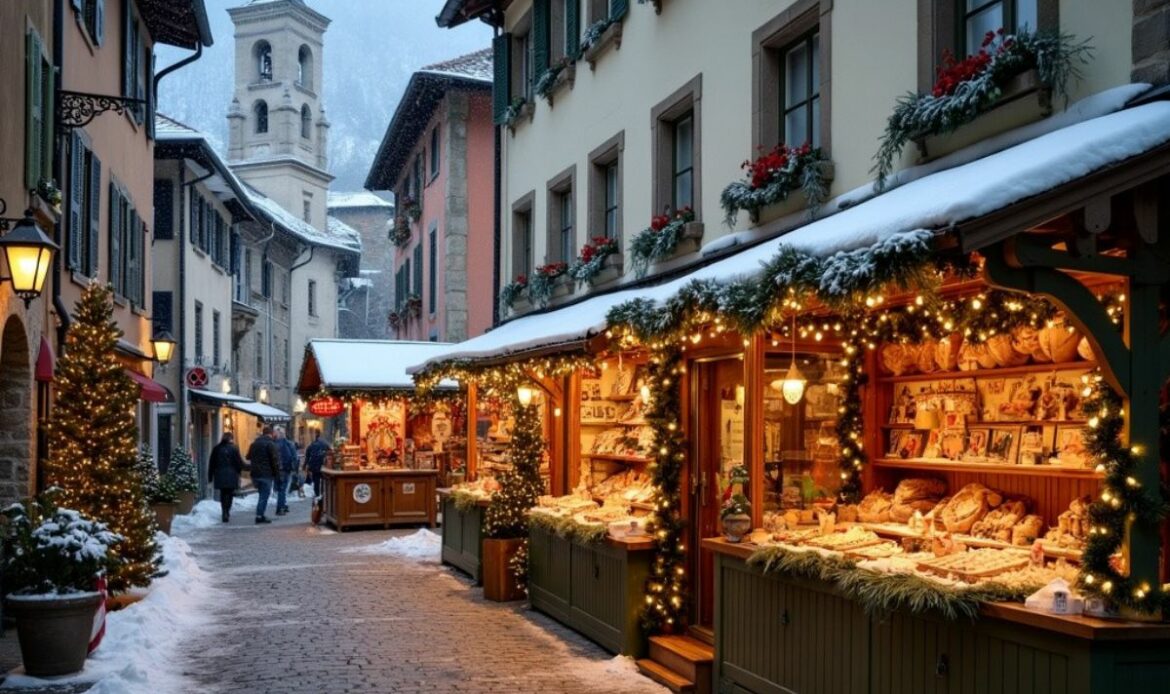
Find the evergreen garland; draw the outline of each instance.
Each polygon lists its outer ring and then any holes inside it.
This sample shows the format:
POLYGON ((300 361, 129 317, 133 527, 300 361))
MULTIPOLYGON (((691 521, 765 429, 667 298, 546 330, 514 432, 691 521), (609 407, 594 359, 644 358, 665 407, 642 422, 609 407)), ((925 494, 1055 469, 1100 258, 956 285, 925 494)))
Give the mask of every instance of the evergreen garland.
POLYGON ((747 179, 729 183, 721 193, 721 205, 725 214, 725 224, 729 227, 734 227, 739 210, 747 210, 753 222, 757 222, 760 209, 767 205, 778 203, 787 199, 789 195, 798 190, 804 193, 807 202, 809 217, 813 216, 828 197, 828 182, 824 174, 828 160, 820 148, 812 148, 807 145, 797 148, 790 148, 782 145, 752 161, 746 161, 741 165, 748 173, 747 179))
POLYGON ((111 531, 125 538, 116 550, 123 562, 110 573, 108 584, 111 592, 122 592, 133 586, 146 586, 159 572, 161 557, 155 540, 156 522, 143 494, 143 482, 137 471, 137 426, 134 418, 140 390, 126 374, 114 351, 122 332, 112 317, 112 301, 110 288, 93 283, 85 291, 75 307, 74 320, 66 336, 65 350, 57 363, 57 392, 49 425, 50 456, 46 466, 49 485, 61 487, 60 504, 108 526, 111 531))
POLYGON ((548 533, 569 541, 575 541, 585 544, 602 541, 608 534, 608 529, 604 524, 596 523, 583 523, 578 521, 571 515, 556 515, 533 510, 529 515, 529 522, 531 527, 540 528, 548 533))
POLYGON ((610 238, 605 236, 597 236, 583 246, 581 252, 568 267, 568 274, 580 286, 586 285, 604 269, 607 258, 621 251, 617 239, 610 238))
POLYGON ((389 236, 390 240, 400 249, 405 248, 409 245, 412 239, 412 232, 410 224, 404 214, 400 214, 395 217, 389 236))
POLYGON ((544 490, 540 469, 544 453, 543 430, 538 410, 535 405, 521 406, 517 398, 512 404, 515 415, 515 425, 508 451, 512 469, 498 477, 501 488, 492 498, 484 517, 484 533, 486 537, 494 539, 526 538, 528 533, 528 511, 537 504, 537 500, 544 490))
POLYGON ((533 306, 546 307, 553 293, 558 282, 568 272, 568 265, 563 262, 554 262, 537 267, 527 285, 527 295, 533 306))
POLYGON ((963 79, 953 81, 940 69, 940 82, 930 94, 909 93, 899 98, 886 126, 872 171, 876 174, 875 189, 881 190, 905 144, 918 137, 952 132, 989 110, 1000 97, 1003 86, 1012 78, 1030 69, 1036 69, 1040 83, 1057 95, 1067 98, 1069 83, 1080 78, 1080 66, 1087 62, 1092 49, 1087 42, 1079 42, 1072 36, 1066 34, 1022 31, 1014 35, 1002 35, 997 36, 993 33, 980 52, 959 64, 963 79))
POLYGON ((660 215, 653 218, 650 226, 634 235, 630 243, 633 268, 638 278, 645 276, 650 264, 669 258, 674 253, 682 239, 683 231, 688 223, 695 221, 695 216, 691 208, 685 207, 672 215, 660 215))
POLYGON ((513 128, 516 122, 525 111, 525 106, 530 103, 523 97, 516 97, 508 105, 501 117, 501 123, 508 128, 513 128))
POLYGON ((501 310, 511 309, 517 300, 527 295, 528 285, 528 278, 524 275, 518 275, 513 282, 508 283, 503 286, 500 291, 499 299, 501 310))
POLYGON ((198 470, 189 452, 184 447, 176 447, 172 453, 166 475, 178 492, 187 492, 198 493, 200 489, 198 470))
POLYGON ((474 511, 479 505, 480 500, 485 498, 461 489, 453 489, 450 495, 454 506, 460 513, 469 513, 474 511))
POLYGON ((684 370, 682 350, 669 346, 651 356, 649 367, 649 385, 652 394, 645 419, 654 429, 654 452, 648 467, 654 489, 654 509, 647 528, 654 540, 655 548, 646 585, 646 603, 642 609, 641 624, 645 633, 674 632, 681 628, 686 618, 687 581, 685 572, 687 559, 685 541, 688 521, 682 517, 681 476, 686 457, 686 443, 681 426, 682 416, 680 391, 677 384, 684 370))
POLYGON ((582 36, 579 46, 582 53, 595 44, 609 27, 618 20, 609 17, 605 17, 591 24, 585 31, 582 36))

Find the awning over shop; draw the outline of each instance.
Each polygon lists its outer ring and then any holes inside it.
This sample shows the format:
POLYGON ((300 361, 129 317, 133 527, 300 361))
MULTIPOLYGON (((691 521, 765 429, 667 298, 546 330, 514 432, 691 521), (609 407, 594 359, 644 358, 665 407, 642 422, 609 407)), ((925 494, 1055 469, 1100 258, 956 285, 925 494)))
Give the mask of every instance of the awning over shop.
MULTIPOLYGON (((897 242, 896 236, 943 233, 959 224, 988 215, 1153 150, 1170 142, 1170 102, 1160 101, 1124 109, 1125 103, 1147 89, 1149 85, 1127 85, 1094 95, 1045 120, 996 136, 927 164, 900 172, 890 184, 893 188, 875 196, 869 184, 837 198, 822 211, 825 216, 789 232, 713 262, 666 283, 629 289, 598 296, 554 311, 521 317, 408 368, 411 373, 432 364, 453 360, 487 360, 579 344, 605 331, 609 309, 634 299, 649 299, 661 305, 690 283, 699 280, 729 283, 758 276, 763 266, 786 247, 823 258, 870 249, 879 244, 897 242)), ((720 247, 750 238, 751 231, 720 238, 720 247)))
POLYGON ((149 402, 155 403, 174 402, 174 395, 163 385, 146 376, 129 369, 125 370, 129 377, 139 385, 140 389, 140 399, 149 402))
MULTIPOLYGON (((304 397, 310 397, 324 390, 333 393, 348 393, 402 391, 413 391, 415 386, 407 367, 441 355, 452 349, 453 345, 445 343, 407 341, 314 339, 308 343, 297 390, 304 397)), ((438 388, 458 389, 458 382, 444 379, 438 388)))
POLYGON ((191 389, 189 393, 195 399, 209 404, 226 407, 254 416, 267 423, 277 423, 290 421, 291 417, 288 413, 278 408, 237 395, 195 389, 191 389))

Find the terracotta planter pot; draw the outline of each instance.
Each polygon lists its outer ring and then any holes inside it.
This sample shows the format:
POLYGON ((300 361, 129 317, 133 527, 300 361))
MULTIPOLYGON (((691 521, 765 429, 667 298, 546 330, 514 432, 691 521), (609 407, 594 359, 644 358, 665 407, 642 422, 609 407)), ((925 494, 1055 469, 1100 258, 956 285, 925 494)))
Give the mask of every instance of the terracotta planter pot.
POLYGON ((172 523, 178 504, 176 503, 162 503, 160 504, 152 504, 151 507, 155 514, 157 523, 160 530, 165 533, 170 534, 172 523))
POLYGON ((732 514, 723 517, 722 521, 724 534, 727 541, 735 543, 741 542, 746 535, 750 533, 752 528, 751 517, 746 514, 732 514))
POLYGON ((185 492, 179 492, 179 499, 177 507, 177 513, 181 515, 190 514, 195 503, 195 492, 183 491, 185 492))
POLYGON ((510 561, 523 545, 524 538, 502 540, 485 538, 482 543, 482 566, 484 593, 485 599, 494 601, 505 602, 524 599, 524 592, 518 588, 515 572, 510 569, 510 561))
POLYGON ((26 674, 38 677, 66 675, 80 671, 84 667, 95 612, 101 598, 97 593, 74 598, 26 600, 7 598, 5 611, 16 620, 21 653, 26 674))

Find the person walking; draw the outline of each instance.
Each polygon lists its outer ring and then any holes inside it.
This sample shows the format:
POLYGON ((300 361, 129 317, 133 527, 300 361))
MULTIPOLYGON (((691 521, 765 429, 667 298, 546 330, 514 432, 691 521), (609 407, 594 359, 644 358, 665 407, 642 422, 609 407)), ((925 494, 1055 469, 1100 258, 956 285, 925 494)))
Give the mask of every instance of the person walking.
POLYGON ((265 514, 269 497, 272 492, 274 484, 280 477, 279 456, 276 443, 273 438, 273 428, 267 425, 262 428, 262 433, 250 446, 247 457, 250 464, 252 480, 258 491, 258 498, 255 522, 259 524, 272 522, 265 514))
POLYGON ((220 441, 213 449, 210 455, 208 471, 208 480, 220 494, 222 523, 230 522, 230 513, 234 497, 235 491, 239 486, 240 475, 245 465, 238 448, 234 442, 234 435, 230 432, 225 432, 220 441))
POLYGON ((326 442, 321 439, 321 433, 316 431, 314 441, 306 448, 305 465, 312 479, 314 498, 320 500, 322 493, 322 476, 321 472, 325 464, 330 447, 326 442))
POLYGON ((277 504, 276 515, 286 515, 289 511, 287 500, 289 489, 297 470, 298 457, 295 445, 287 437, 283 428, 277 428, 275 432, 279 461, 279 480, 277 488, 277 504))

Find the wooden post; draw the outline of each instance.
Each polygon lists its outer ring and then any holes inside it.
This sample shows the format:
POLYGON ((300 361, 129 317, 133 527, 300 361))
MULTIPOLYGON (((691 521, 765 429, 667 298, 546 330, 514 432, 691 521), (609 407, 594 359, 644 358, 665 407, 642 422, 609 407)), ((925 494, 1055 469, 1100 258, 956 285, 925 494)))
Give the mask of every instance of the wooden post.
POLYGON ((476 383, 468 381, 467 385, 466 416, 467 423, 466 474, 465 478, 469 481, 474 480, 477 466, 478 454, 477 425, 478 416, 477 393, 476 383))
MULTIPOLYGON (((1161 287, 1141 282, 1132 277, 1129 283, 1129 299, 1125 314, 1126 341, 1130 347, 1130 396, 1126 416, 1128 442, 1135 450, 1135 476, 1147 495, 1158 495, 1160 487, 1159 443, 1160 439, 1159 408, 1159 392, 1162 386, 1159 349, 1160 337, 1159 296, 1161 287)), ((1129 530, 1130 576, 1137 581, 1145 581, 1151 586, 1159 586, 1159 528, 1149 523, 1131 523, 1129 530)))
POLYGON ((743 363, 745 396, 744 409, 744 450, 745 458, 744 463, 750 474, 750 499, 752 510, 751 514, 753 527, 761 527, 764 497, 764 390, 766 386, 764 374, 766 346, 764 334, 757 333, 748 338, 745 346, 743 363))

